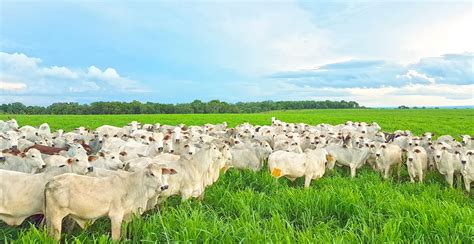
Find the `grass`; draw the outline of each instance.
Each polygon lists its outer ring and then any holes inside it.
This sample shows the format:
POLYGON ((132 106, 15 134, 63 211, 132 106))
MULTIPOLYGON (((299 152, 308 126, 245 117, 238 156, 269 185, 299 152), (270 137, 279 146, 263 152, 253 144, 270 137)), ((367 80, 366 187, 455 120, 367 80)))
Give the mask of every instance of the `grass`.
MULTIPOLYGON (((389 242, 472 243, 474 234, 474 197, 465 193, 459 188, 449 189, 441 175, 430 171, 423 185, 409 183, 408 174, 404 168, 401 180, 383 181, 380 176, 368 168, 362 168, 355 179, 350 180, 348 169, 337 169, 311 185, 309 189, 304 189, 302 178, 292 182, 284 179, 274 180, 266 171, 258 172, 230 170, 215 184, 207 189, 203 201, 193 200, 181 203, 178 198, 171 198, 158 210, 149 212, 141 218, 137 218, 124 227, 123 243, 152 242, 217 242, 221 243, 238 242, 297 242, 374 243, 389 242)), ((268 124, 272 115, 284 121, 314 123, 341 123, 347 120, 360 121, 377 121, 384 130, 409 129, 419 134, 425 131, 451 135, 468 134, 473 135, 474 121, 474 110, 308 110, 304 111, 283 111, 261 114, 227 115, 134 115, 100 116, 15 116, 21 124, 38 125, 46 121, 55 129, 59 128, 70 129, 83 125, 93 128, 103 124, 123 125, 132 120, 148 123, 176 124, 180 123, 193 124, 216 123, 226 121, 232 126, 246 121, 256 124, 268 124)), ((13 228, 0 223, 0 242, 27 243, 52 243, 41 228, 25 221, 22 226, 13 228)), ((63 236, 72 243, 109 243, 110 222, 102 218, 85 231, 77 230, 63 236)))

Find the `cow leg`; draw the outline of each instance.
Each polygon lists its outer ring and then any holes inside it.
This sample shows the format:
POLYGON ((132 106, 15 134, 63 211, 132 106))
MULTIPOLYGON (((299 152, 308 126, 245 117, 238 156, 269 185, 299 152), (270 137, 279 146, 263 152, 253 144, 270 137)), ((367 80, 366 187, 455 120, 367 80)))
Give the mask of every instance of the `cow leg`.
POLYGON ((62 223, 63 218, 67 215, 66 214, 54 213, 56 214, 48 215, 49 219, 47 218, 48 231, 50 236, 54 237, 54 239, 58 241, 61 239, 62 223))
POLYGON ((453 185, 453 172, 448 172, 446 175, 446 180, 448 184, 452 189, 453 185))
POLYGON ((419 181, 422 185, 423 181, 423 172, 421 169, 418 174, 419 176, 419 181))
POLYGON ((384 176, 383 177, 386 181, 389 177, 390 173, 390 168, 391 167, 387 166, 384 171, 384 176))
POLYGON ((304 185, 306 188, 309 187, 312 179, 312 175, 305 175, 305 181, 304 185))
POLYGON ((465 177, 464 180, 464 184, 467 192, 469 193, 470 191, 470 187, 471 181, 465 177))
POLYGON ((400 176, 402 164, 402 161, 400 161, 397 166, 397 180, 400 181, 400 176))
POLYGON ((355 178, 356 174, 356 165, 352 164, 350 164, 351 176, 351 178, 355 178))
POLYGON ((462 177, 460 173, 457 173, 456 176, 456 188, 461 188, 462 190, 462 177))
POLYGON ((412 170, 409 169, 408 171, 410 179, 410 182, 413 183, 415 182, 415 180, 416 174, 415 176, 413 171, 412 173, 412 170))
POLYGON ((119 214, 117 213, 112 216, 108 216, 111 220, 111 224, 112 240, 118 240, 120 239, 121 231, 121 226, 123 218, 123 214, 119 214))

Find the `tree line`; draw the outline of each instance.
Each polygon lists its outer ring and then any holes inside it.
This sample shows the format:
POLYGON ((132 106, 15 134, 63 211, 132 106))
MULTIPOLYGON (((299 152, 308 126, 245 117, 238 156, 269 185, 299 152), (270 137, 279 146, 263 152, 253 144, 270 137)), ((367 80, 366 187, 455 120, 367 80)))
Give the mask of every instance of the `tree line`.
POLYGON ((95 102, 88 104, 80 104, 75 102, 59 103, 54 103, 48 106, 27 106, 19 102, 0 105, 0 113, 9 114, 192 114, 229 113, 256 113, 277 110, 312 109, 339 109, 362 108, 357 102, 351 101, 289 101, 275 101, 247 102, 229 103, 217 100, 212 100, 208 102, 203 102, 199 100, 195 100, 190 103, 169 104, 155 103, 149 102, 143 103, 138 101, 126 102, 95 102))

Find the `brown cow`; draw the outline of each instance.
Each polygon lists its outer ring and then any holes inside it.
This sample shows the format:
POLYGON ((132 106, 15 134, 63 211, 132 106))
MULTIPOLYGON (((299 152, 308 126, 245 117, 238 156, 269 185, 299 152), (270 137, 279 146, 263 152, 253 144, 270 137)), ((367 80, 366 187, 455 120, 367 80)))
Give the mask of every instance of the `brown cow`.
POLYGON ((66 147, 59 148, 47 146, 39 145, 40 144, 36 144, 32 146, 25 149, 24 152, 26 152, 32 148, 34 148, 38 150, 43 154, 52 155, 57 155, 62 151, 68 151, 70 147, 69 145, 64 146, 66 147))

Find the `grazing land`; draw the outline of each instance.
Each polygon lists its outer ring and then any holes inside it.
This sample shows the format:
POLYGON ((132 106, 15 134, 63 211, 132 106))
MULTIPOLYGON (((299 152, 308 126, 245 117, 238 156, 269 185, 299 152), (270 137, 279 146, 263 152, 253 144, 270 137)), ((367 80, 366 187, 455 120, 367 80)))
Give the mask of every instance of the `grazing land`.
MULTIPOLYGON (((422 185, 410 183, 407 171, 403 170, 401 180, 383 181, 379 175, 371 169, 363 167, 355 179, 350 179, 348 170, 339 168, 313 183, 310 188, 304 190, 302 178, 293 182, 284 179, 274 180, 267 171, 255 172, 231 169, 206 191, 203 201, 192 200, 181 203, 179 198, 171 198, 158 210, 149 212, 140 219, 135 219, 125 227, 123 242, 136 243, 143 241, 174 242, 179 241, 228 243, 233 242, 336 242, 340 243, 369 242, 383 242, 472 243, 474 235, 474 197, 465 193, 459 185, 452 189, 448 188, 442 176, 436 172, 430 172, 422 185)), ((258 114, 120 115, 14 115, 20 125, 37 126, 47 121, 53 129, 71 130, 79 126, 94 128, 104 124, 122 126, 133 120, 148 123, 201 125, 207 123, 219 123, 226 121, 231 127, 244 122, 263 125, 269 124, 273 115, 284 122, 322 123, 337 124, 348 120, 369 122, 376 121, 385 132, 399 129, 410 130, 416 135, 428 131, 433 132, 437 135, 450 134, 458 139, 461 134, 474 135, 474 109, 430 109, 408 110, 357 109, 353 110, 311 110, 281 111, 258 114)), ((0 242, 36 243, 53 242, 33 220, 16 228, 0 223, 0 242)), ((109 243, 110 222, 106 219, 101 219, 84 231, 77 229, 66 235, 66 241, 109 243)), ((9 115, 0 115, 0 119, 6 120, 9 115)))

